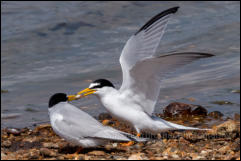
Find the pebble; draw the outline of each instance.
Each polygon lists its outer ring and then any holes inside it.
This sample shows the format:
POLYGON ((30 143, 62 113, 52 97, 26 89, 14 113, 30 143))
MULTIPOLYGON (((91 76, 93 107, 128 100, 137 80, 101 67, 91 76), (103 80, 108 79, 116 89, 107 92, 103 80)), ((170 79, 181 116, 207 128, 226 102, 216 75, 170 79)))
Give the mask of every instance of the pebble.
POLYGON ((40 154, 46 157, 53 157, 58 156, 55 154, 57 153, 47 148, 41 148, 40 150, 40 154))
POLYGON ((127 160, 143 160, 142 156, 141 158, 141 153, 137 153, 139 154, 133 154, 127 158, 129 159, 127 160))
POLYGON ((95 150, 95 151, 88 152, 89 155, 93 155, 100 156, 106 155, 107 154, 103 151, 99 151, 95 150))
POLYGON ((43 147, 47 148, 51 148, 58 149, 59 147, 60 146, 56 143, 52 143, 44 142, 43 145, 43 147))
POLYGON ((211 112, 207 115, 209 116, 216 119, 219 119, 223 117, 223 114, 221 112, 217 111, 212 111, 214 112, 211 112))
POLYGON ((6 140, 5 142, 4 140, 1 146, 3 146, 7 148, 9 148, 11 145, 12 144, 10 140, 6 140))

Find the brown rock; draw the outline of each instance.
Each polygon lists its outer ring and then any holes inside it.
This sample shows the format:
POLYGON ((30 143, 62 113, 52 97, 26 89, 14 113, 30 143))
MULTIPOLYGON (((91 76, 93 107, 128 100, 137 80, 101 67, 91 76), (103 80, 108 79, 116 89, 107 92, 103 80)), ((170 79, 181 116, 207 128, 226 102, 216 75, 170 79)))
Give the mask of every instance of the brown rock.
POLYGON ((187 104, 177 102, 173 102, 175 103, 172 103, 165 107, 163 111, 165 117, 170 117, 184 115, 190 115, 191 113, 191 106, 187 104))
POLYGON ((192 109, 191 114, 194 115, 198 115, 201 116, 199 115, 203 116, 207 116, 207 110, 203 107, 199 105, 192 105, 192 109))
POLYGON ((207 110, 203 107, 199 105, 186 104, 184 103, 175 102, 173 103, 172 103, 165 107, 163 111, 165 117, 172 117, 176 116, 181 117, 189 115, 193 115, 206 116, 207 114, 207 110))

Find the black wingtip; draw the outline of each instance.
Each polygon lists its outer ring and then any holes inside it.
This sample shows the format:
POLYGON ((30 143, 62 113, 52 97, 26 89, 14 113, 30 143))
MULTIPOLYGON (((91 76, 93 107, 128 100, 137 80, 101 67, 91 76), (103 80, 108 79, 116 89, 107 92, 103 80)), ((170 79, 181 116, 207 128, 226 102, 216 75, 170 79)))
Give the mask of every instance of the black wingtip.
POLYGON ((143 26, 134 34, 136 35, 141 31, 146 29, 155 22, 165 16, 169 14, 173 14, 177 12, 179 8, 179 6, 175 6, 177 7, 173 7, 168 9, 164 11, 163 11, 152 18, 143 26))

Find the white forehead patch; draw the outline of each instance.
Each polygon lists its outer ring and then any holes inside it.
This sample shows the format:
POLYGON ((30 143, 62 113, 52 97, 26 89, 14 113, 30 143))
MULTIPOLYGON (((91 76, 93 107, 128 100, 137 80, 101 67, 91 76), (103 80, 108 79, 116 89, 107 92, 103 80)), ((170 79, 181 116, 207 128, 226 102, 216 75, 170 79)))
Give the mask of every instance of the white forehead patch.
POLYGON ((89 88, 94 88, 92 87, 97 86, 101 84, 99 83, 91 83, 89 86, 89 88))

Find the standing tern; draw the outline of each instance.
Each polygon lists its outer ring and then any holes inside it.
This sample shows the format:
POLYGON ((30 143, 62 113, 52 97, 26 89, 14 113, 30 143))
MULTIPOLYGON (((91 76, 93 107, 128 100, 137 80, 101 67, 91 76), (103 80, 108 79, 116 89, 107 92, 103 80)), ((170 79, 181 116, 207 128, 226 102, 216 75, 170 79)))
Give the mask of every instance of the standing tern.
POLYGON ((99 79, 90 84, 90 86, 76 95, 76 99, 92 94, 96 95, 107 110, 114 118, 127 122, 136 130, 138 136, 140 136, 140 132, 146 131, 147 132, 157 133, 166 130, 180 129, 183 130, 198 130, 198 128, 188 127, 172 123, 156 117, 151 116, 158 98, 161 85, 161 80, 166 76, 164 75, 198 59, 214 56, 211 54, 194 52, 172 53, 166 53, 159 56, 154 56, 168 22, 169 18, 172 14, 176 13, 179 7, 173 7, 162 12, 152 18, 132 36, 129 39, 123 49, 120 58, 120 63, 122 68, 123 78, 122 84, 119 90, 115 89, 113 84, 109 81, 105 79, 99 79))
POLYGON ((64 93, 56 93, 50 98, 49 103, 49 112, 50 122, 52 127, 56 134, 63 138, 67 141, 75 145, 81 146, 82 148, 89 147, 95 147, 99 145, 103 145, 110 141, 117 141, 121 142, 126 141, 147 141, 143 138, 138 138, 132 135, 112 128, 107 126, 104 126, 90 115, 84 112, 78 108, 67 102, 73 100, 73 95, 68 96, 64 93))

